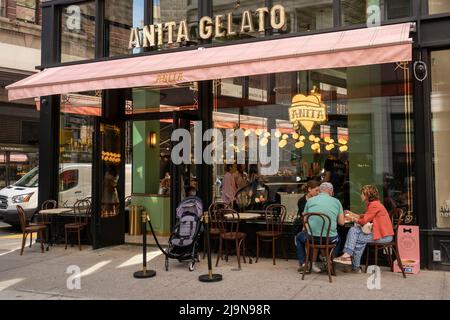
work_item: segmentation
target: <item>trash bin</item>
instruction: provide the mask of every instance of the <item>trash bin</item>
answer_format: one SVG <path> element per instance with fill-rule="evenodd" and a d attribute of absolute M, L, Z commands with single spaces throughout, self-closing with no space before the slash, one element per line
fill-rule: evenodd
<path fill-rule="evenodd" d="M 134 205 L 130 205 L 129 220 L 129 235 L 142 235 L 141 224 L 142 226 L 141 213 L 143 209 L 143 207 L 142 206 Z"/>

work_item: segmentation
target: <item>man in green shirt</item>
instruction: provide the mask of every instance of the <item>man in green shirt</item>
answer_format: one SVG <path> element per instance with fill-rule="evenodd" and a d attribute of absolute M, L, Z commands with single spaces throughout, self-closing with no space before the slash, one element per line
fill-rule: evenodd
<path fill-rule="evenodd" d="M 310 198 L 307 202 L 304 210 L 304 214 L 309 213 L 321 213 L 328 216 L 331 222 L 329 237 L 329 242 L 338 242 L 339 240 L 337 229 L 337 224 L 341 225 L 345 225 L 345 219 L 342 205 L 341 205 L 340 201 L 333 197 L 333 184 L 325 182 L 320 185 L 320 195 Z M 322 232 L 323 220 L 319 217 L 311 217 L 309 220 L 309 232 L 318 240 L 322 237 L 326 237 L 328 226 L 328 220 L 325 220 L 325 225 Z M 298 257 L 300 268 L 304 267 L 306 253 L 305 246 L 307 239 L 307 234 L 305 230 L 296 235 L 297 256 Z M 314 253 L 313 260 L 313 271 L 320 272 L 320 268 L 315 264 Z"/>

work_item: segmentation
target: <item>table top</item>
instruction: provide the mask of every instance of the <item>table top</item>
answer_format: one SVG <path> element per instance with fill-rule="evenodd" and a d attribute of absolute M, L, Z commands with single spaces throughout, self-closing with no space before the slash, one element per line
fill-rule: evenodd
<path fill-rule="evenodd" d="M 239 213 L 239 216 L 240 220 L 248 220 L 257 219 L 261 217 L 261 214 L 255 213 L 243 212 L 245 213 Z M 226 214 L 223 216 L 227 219 L 231 219 L 233 218 L 233 214 Z"/>
<path fill-rule="evenodd" d="M 40 210 L 39 213 L 42 214 L 55 215 L 59 215 L 65 213 L 71 212 L 73 210 L 70 208 L 52 208 L 54 209 L 50 209 Z"/>

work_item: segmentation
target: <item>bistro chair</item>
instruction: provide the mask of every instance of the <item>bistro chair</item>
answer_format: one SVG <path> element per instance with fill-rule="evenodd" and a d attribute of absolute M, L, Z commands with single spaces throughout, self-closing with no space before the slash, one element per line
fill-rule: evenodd
<path fill-rule="evenodd" d="M 403 210 L 399 208 L 395 208 L 390 214 L 391 221 L 394 227 L 394 234 L 393 241 L 388 243 L 377 243 L 373 242 L 367 244 L 366 249 L 366 259 L 365 272 L 367 272 L 369 262 L 370 248 L 374 249 L 374 256 L 375 260 L 373 264 L 378 265 L 378 251 L 383 249 L 387 256 L 388 262 L 392 272 L 394 271 L 394 265 L 392 257 L 392 252 L 394 252 L 397 262 L 398 266 L 402 272 L 403 277 L 406 278 L 398 248 L 397 239 L 398 231 L 398 227 L 403 223 L 404 215 Z"/>
<path fill-rule="evenodd" d="M 238 212 L 232 209 L 220 209 L 217 214 L 218 222 L 218 226 L 220 231 L 219 244 L 219 251 L 216 262 L 216 267 L 218 266 L 219 258 L 223 260 L 222 256 L 223 250 L 223 243 L 225 243 L 226 253 L 226 261 L 228 261 L 228 248 L 227 243 L 233 240 L 235 246 L 239 269 L 241 269 L 240 258 L 241 246 L 243 249 L 243 257 L 244 263 L 246 263 L 245 254 L 245 241 L 247 234 L 239 231 L 240 218 Z M 226 215 L 231 216 L 227 219 Z"/>
<path fill-rule="evenodd" d="M 283 232 L 283 226 L 284 220 L 286 216 L 286 206 L 279 204 L 270 204 L 265 210 L 266 231 L 260 231 L 256 232 L 257 243 L 256 259 L 255 263 L 257 263 L 259 258 L 259 245 L 260 241 L 268 243 L 272 243 L 272 251 L 273 265 L 276 265 L 275 256 L 275 250 L 276 240 L 282 236 Z M 287 253 L 285 252 L 283 243 L 282 242 L 285 258 Z"/>
<path fill-rule="evenodd" d="M 213 240 L 220 240 L 220 235 L 221 231 L 219 227 L 219 211 L 223 209 L 230 209 L 230 206 L 228 204 L 221 202 L 215 202 L 210 205 L 208 209 L 209 217 L 209 227 L 210 241 Z M 201 259 L 205 259 L 206 251 L 206 237 L 204 237 L 203 254 L 203 258 Z"/>
<path fill-rule="evenodd" d="M 52 233 L 52 219 L 55 218 L 50 215 L 43 213 L 39 212 L 35 215 L 36 219 L 36 222 L 31 224 L 32 225 L 42 225 L 46 226 L 46 231 L 47 249 L 48 251 L 48 247 L 49 241 L 52 246 L 53 246 L 53 241 L 52 239 L 53 235 L 48 233 Z M 54 200 L 47 200 L 43 202 L 41 206 L 41 210 L 44 210 L 57 208 L 57 202 Z"/>
<path fill-rule="evenodd" d="M 86 229 L 89 223 L 89 220 L 91 216 L 91 202 L 86 199 L 78 200 L 74 205 L 73 216 L 74 214 L 74 222 L 66 224 L 64 225 L 65 231 L 65 249 L 67 249 L 67 244 L 68 236 L 71 232 L 77 234 L 78 245 L 80 251 L 82 250 L 81 243 L 81 237 L 80 235 L 82 230 Z"/>
<path fill-rule="evenodd" d="M 334 268 L 333 256 L 333 252 L 337 245 L 337 241 L 331 242 L 329 237 L 331 224 L 331 220 L 329 216 L 325 214 L 321 213 L 308 213 L 304 215 L 304 221 L 305 229 L 307 234 L 306 249 L 306 260 L 303 271 L 302 280 L 304 280 L 305 275 L 307 271 L 308 263 L 309 265 L 309 270 L 312 270 L 312 263 L 314 262 L 312 258 L 310 260 L 310 253 L 313 252 L 313 253 L 321 250 L 326 259 L 327 271 L 330 284 L 332 281 L 331 274 L 336 275 Z M 321 230 L 320 235 L 323 235 L 325 228 L 326 230 L 326 236 L 314 236 L 311 231 L 309 226 L 309 222 L 311 218 L 319 219 L 321 224 L 319 224 Z"/>
<path fill-rule="evenodd" d="M 24 210 L 21 206 L 18 205 L 16 206 L 17 210 L 20 224 L 23 235 L 22 239 L 22 243 L 20 255 L 23 255 L 23 253 L 26 241 L 28 234 L 30 234 L 30 248 L 32 244 L 32 234 L 34 233 L 38 233 L 39 237 L 41 240 L 41 250 L 43 254 L 44 252 L 44 234 L 46 229 L 46 225 L 28 225 L 27 227 L 25 211 Z"/>

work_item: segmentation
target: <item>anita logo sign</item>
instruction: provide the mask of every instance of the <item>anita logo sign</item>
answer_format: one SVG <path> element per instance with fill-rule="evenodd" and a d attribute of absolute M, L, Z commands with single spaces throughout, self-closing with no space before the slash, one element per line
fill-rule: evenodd
<path fill-rule="evenodd" d="M 301 124 L 306 130 L 306 131 L 310 132 L 316 123 L 323 122 L 327 120 L 327 110 L 326 106 L 322 101 L 320 94 L 316 94 L 314 89 L 311 95 L 307 96 L 300 94 L 293 97 L 291 107 L 289 111 L 290 122 L 293 123 L 295 129 L 299 130 Z"/>
<path fill-rule="evenodd" d="M 212 18 L 208 16 L 202 17 L 199 21 L 199 26 L 198 37 L 205 40 L 209 39 L 213 37 L 217 39 L 235 35 L 257 32 L 265 32 L 266 28 L 266 18 L 270 16 L 270 26 L 272 29 L 279 30 L 284 28 L 286 24 L 286 9 L 281 5 L 275 5 L 270 9 L 267 7 L 258 8 L 253 12 L 249 10 L 242 12 L 240 17 L 239 30 L 235 27 L 233 20 L 234 16 L 231 12 L 225 15 L 217 15 Z M 135 28 L 131 29 L 128 49 L 139 48 L 145 48 L 161 46 L 165 43 L 169 44 L 178 43 L 185 41 L 191 41 L 186 20 L 177 23 L 174 21 L 145 26 L 142 28 Z M 176 32 L 176 37 L 173 36 Z"/>

